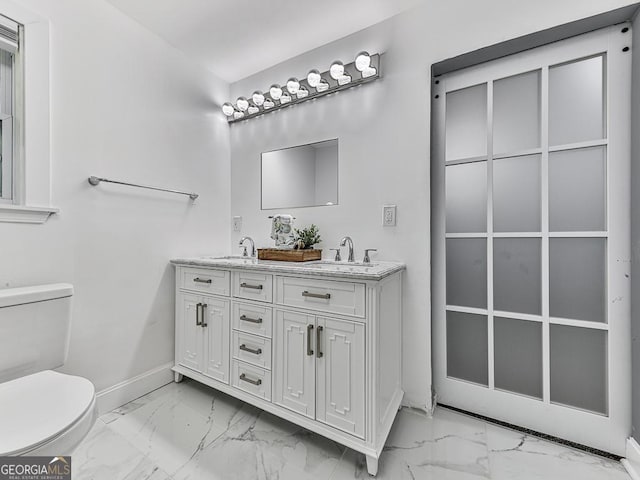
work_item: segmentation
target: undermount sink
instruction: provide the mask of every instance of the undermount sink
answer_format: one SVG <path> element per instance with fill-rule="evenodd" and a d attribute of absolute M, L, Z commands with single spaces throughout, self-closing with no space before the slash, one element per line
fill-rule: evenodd
<path fill-rule="evenodd" d="M 317 260 L 319 261 L 299 262 L 286 262 L 287 266 L 306 268 L 331 269 L 338 269 L 340 270 L 357 268 L 355 269 L 373 267 L 378 265 L 374 263 L 350 262 L 339 262 L 328 260 Z M 258 263 L 278 264 L 282 264 L 285 262 L 269 261 L 258 261 Z"/>
<path fill-rule="evenodd" d="M 339 262 L 324 260 L 313 264 L 319 268 L 365 268 L 374 267 L 378 264 L 374 263 L 350 262 Z"/>
<path fill-rule="evenodd" d="M 235 263 L 250 264 L 259 262 L 256 258 L 248 257 L 240 255 L 229 255 L 227 256 L 216 256 L 204 257 L 205 259 L 212 260 L 222 260 L 229 261 Z"/>
<path fill-rule="evenodd" d="M 322 260 L 307 262 L 287 262 L 268 260 L 258 260 L 257 258 L 247 257 L 240 255 L 229 255 L 225 256 L 212 256 L 203 258 L 210 260 L 223 260 L 227 262 L 242 264 L 261 264 L 268 265 L 307 268 L 315 268 L 325 270 L 349 270 L 375 267 L 377 263 L 347 262 L 339 262 L 328 260 Z"/>

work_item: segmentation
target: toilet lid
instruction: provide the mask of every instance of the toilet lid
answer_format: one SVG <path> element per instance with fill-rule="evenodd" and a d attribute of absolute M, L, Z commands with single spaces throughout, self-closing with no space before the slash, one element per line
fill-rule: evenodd
<path fill-rule="evenodd" d="M 88 379 L 47 370 L 6 382 L 0 384 L 0 425 L 2 431 L 0 435 L 0 455 L 9 455 L 28 450 L 60 434 L 76 422 L 87 411 L 95 396 L 94 385 Z"/>

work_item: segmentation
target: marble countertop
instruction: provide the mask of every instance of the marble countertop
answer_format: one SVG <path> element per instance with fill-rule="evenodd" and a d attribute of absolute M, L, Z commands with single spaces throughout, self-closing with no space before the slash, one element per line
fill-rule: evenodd
<path fill-rule="evenodd" d="M 374 261 L 369 266 L 361 263 L 338 262 L 327 260 L 304 262 L 292 262 L 260 260 L 243 257 L 228 256 L 230 257 L 191 257 L 171 259 L 171 263 L 175 265 L 191 266 L 215 268 L 228 268 L 267 271 L 275 273 L 297 274 L 367 280 L 379 280 L 406 268 L 405 263 Z"/>

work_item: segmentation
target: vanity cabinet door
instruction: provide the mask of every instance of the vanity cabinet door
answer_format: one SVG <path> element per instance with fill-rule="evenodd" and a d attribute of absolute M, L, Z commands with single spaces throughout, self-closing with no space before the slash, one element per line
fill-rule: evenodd
<path fill-rule="evenodd" d="M 308 417 L 315 418 L 315 358 L 314 354 L 315 342 L 315 319 L 313 315 L 277 310 L 274 335 L 275 365 L 273 369 L 274 381 L 274 390 L 273 395 L 275 403 Z"/>
<path fill-rule="evenodd" d="M 230 343 L 230 302 L 227 300 L 221 300 L 210 297 L 202 297 L 203 309 L 203 323 L 202 328 L 204 333 L 205 353 L 205 359 L 203 373 L 210 377 L 225 383 L 229 384 L 229 371 L 230 367 L 229 363 Z"/>
<path fill-rule="evenodd" d="M 316 420 L 361 438 L 365 438 L 365 326 L 360 323 L 317 316 L 316 339 L 316 387 L 317 405 Z"/>
<path fill-rule="evenodd" d="M 178 302 L 176 328 L 176 356 L 178 364 L 197 371 L 202 371 L 204 364 L 204 345 L 202 328 L 199 324 L 200 320 L 198 317 L 198 305 L 201 304 L 201 297 L 190 294 L 180 293 L 178 296 Z"/>

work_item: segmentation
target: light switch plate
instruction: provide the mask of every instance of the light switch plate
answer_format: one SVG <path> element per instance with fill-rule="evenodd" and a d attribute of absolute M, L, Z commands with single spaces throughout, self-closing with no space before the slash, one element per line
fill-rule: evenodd
<path fill-rule="evenodd" d="M 383 226 L 396 226 L 396 215 L 397 209 L 396 205 L 383 205 Z"/>
<path fill-rule="evenodd" d="M 242 217 L 240 216 L 234 216 L 233 219 L 233 231 L 236 232 L 240 232 L 242 229 Z"/>

